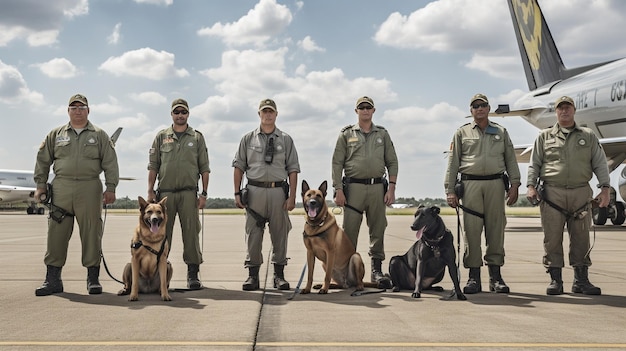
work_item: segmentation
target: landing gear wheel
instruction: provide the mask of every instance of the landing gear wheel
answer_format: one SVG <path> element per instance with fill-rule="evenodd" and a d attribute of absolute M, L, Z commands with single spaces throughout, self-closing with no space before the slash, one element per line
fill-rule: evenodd
<path fill-rule="evenodd" d="M 27 213 L 27 214 L 31 215 L 35 213 L 35 211 L 32 207 L 28 207 L 26 211 Z"/>
<path fill-rule="evenodd" d="M 606 208 L 593 207 L 592 209 L 593 217 L 593 223 L 596 225 L 603 225 L 606 223 L 608 216 L 608 209 Z"/>
<path fill-rule="evenodd" d="M 626 218 L 625 207 L 624 203 L 619 201 L 615 203 L 614 212 L 615 212 L 613 217 L 611 218 L 611 222 L 615 225 L 621 225 L 625 222 Z"/>
<path fill-rule="evenodd" d="M 45 214 L 45 209 L 42 207 L 41 207 L 37 209 L 37 214 L 41 215 Z"/>

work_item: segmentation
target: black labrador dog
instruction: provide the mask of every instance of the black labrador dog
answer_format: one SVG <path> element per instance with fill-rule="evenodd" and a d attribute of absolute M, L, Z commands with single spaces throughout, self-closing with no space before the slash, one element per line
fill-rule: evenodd
<path fill-rule="evenodd" d="M 466 300 L 459 283 L 458 270 L 455 264 L 456 258 L 452 233 L 448 230 L 439 214 L 440 207 L 419 207 L 414 216 L 414 221 L 410 228 L 416 232 L 417 240 L 404 255 L 392 257 L 389 264 L 389 271 L 393 284 L 393 291 L 408 290 L 413 290 L 412 298 L 421 298 L 421 292 L 425 290 L 443 291 L 442 287 L 432 285 L 440 282 L 444 278 L 446 266 L 454 285 L 454 290 L 450 296 L 451 298 L 456 294 L 458 300 Z"/>

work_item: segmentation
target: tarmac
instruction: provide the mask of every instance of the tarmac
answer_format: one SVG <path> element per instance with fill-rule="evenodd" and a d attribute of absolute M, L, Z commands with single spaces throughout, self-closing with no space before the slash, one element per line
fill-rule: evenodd
<path fill-rule="evenodd" d="M 182 259 L 182 240 L 177 223 L 169 259 L 175 269 L 170 288 L 173 301 L 163 302 L 158 294 L 140 295 L 140 301 L 131 302 L 115 293 L 123 286 L 109 277 L 102 264 L 101 279 L 104 293 L 89 296 L 86 289 L 86 270 L 81 264 L 78 228 L 71 240 L 68 259 L 63 271 L 64 293 L 36 298 L 34 291 L 45 280 L 46 216 L 0 212 L 0 350 L 304 350 L 605 350 L 626 349 L 626 234 L 624 227 L 596 226 L 590 280 L 602 289 L 602 296 L 588 296 L 570 293 L 574 270 L 567 266 L 563 272 L 565 295 L 546 296 L 549 277 L 541 263 L 543 252 L 540 218 L 509 217 L 506 232 L 506 263 L 501 272 L 511 290 L 509 294 L 488 293 L 488 271 L 482 268 L 483 293 L 467 296 L 467 301 L 447 300 L 452 284 L 448 274 L 441 283 L 445 292 L 424 292 L 419 300 L 412 298 L 410 291 L 375 293 L 354 297 L 349 290 L 332 290 L 327 294 L 293 294 L 306 260 L 306 251 L 301 238 L 304 219 L 302 215 L 293 215 L 288 251 L 290 261 L 284 272 L 292 290 L 280 292 L 272 287 L 273 268 L 268 268 L 271 246 L 266 234 L 263 251 L 266 262 L 261 269 L 261 291 L 247 292 L 240 289 L 248 273 L 245 269 L 244 219 L 242 215 L 204 215 L 202 237 L 204 261 L 200 273 L 205 289 L 186 292 L 186 267 Z M 138 220 L 132 209 L 128 214 L 107 213 L 103 241 L 103 254 L 112 276 L 119 280 L 124 266 L 130 259 L 130 239 Z M 405 253 L 416 239 L 410 228 L 412 216 L 389 216 L 385 244 L 387 258 L 383 263 L 386 272 L 391 256 Z M 363 224 L 358 249 L 364 259 L 369 281 L 370 261 L 367 255 L 367 228 Z M 444 216 L 446 224 L 457 237 L 457 216 Z M 318 261 L 314 269 L 316 283 L 322 282 L 323 270 Z M 467 269 L 461 269 L 461 284 L 467 280 Z M 567 253 L 568 242 L 566 234 L 564 245 Z"/>

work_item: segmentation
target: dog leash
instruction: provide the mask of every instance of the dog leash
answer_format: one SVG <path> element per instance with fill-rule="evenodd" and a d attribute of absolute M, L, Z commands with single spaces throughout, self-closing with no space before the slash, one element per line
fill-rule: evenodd
<path fill-rule="evenodd" d="M 460 250 L 461 240 L 460 242 L 462 228 L 460 218 L 459 206 L 454 209 L 456 210 L 457 218 L 457 274 L 459 281 L 461 280 L 460 265 L 460 261 L 461 259 L 460 254 Z"/>
<path fill-rule="evenodd" d="M 106 262 L 103 252 L 102 247 L 100 250 L 100 254 L 105 270 L 111 279 L 121 284 L 125 284 L 123 282 L 113 276 L 110 271 Z M 102 233 L 104 237 L 105 224 L 106 226 L 107 213 L 108 205 L 104 205 L 104 215 L 102 227 Z"/>
<path fill-rule="evenodd" d="M 288 300 L 293 300 L 293 299 L 300 291 L 300 287 L 302 283 L 305 271 L 306 271 L 307 267 L 307 263 L 305 262 L 298 282 L 294 290 L 294 291 L 290 297 L 288 297 Z"/>

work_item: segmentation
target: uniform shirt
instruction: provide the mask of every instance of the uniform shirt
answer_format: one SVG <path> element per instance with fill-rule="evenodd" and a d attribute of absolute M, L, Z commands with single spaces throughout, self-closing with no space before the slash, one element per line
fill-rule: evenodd
<path fill-rule="evenodd" d="M 575 125 L 568 134 L 564 133 L 557 123 L 553 126 L 542 131 L 535 141 L 531 156 L 531 163 L 529 167 L 527 181 L 529 185 L 536 186 L 538 176 L 549 185 L 568 188 L 575 188 L 587 185 L 592 177 L 592 173 L 595 173 L 600 185 L 610 186 L 609 172 L 606 159 L 603 149 L 596 136 L 591 129 Z"/>
<path fill-rule="evenodd" d="M 454 193 L 454 187 L 458 173 L 483 176 L 502 173 L 506 171 L 512 184 L 520 184 L 521 177 L 513 145 L 506 129 L 495 122 L 490 121 L 484 132 L 475 121 L 461 126 L 454 135 L 451 143 L 447 170 L 444 182 L 446 194 Z"/>
<path fill-rule="evenodd" d="M 190 127 L 178 138 L 171 126 L 162 130 L 156 135 L 149 153 L 149 159 L 148 170 L 153 170 L 158 172 L 158 189 L 169 190 L 195 189 L 198 185 L 198 180 L 203 172 L 210 172 L 208 152 L 204 137 L 200 132 Z"/>
<path fill-rule="evenodd" d="M 76 133 L 69 123 L 54 129 L 47 135 L 39 149 L 34 174 L 34 179 L 38 188 L 45 188 L 48 180 L 51 165 L 53 164 L 53 171 L 56 177 L 65 179 L 82 180 L 90 180 L 99 178 L 100 173 L 105 172 L 105 186 L 107 192 L 114 192 L 119 182 L 119 171 L 116 153 L 112 142 L 106 132 L 89 122 L 80 134 Z"/>
<path fill-rule="evenodd" d="M 268 182 L 274 182 L 288 179 L 288 174 L 293 172 L 300 173 L 300 167 L 297 152 L 293 141 L 291 137 L 277 128 L 270 134 L 263 133 L 259 127 L 243 136 L 241 140 L 233 161 L 232 166 L 238 168 L 244 172 L 249 180 Z M 268 164 L 265 161 L 266 150 L 268 146 L 269 139 L 273 139 L 273 146 L 274 150 L 273 155 L 272 162 Z"/>
<path fill-rule="evenodd" d="M 341 132 L 338 138 L 332 159 L 332 174 L 333 188 L 336 190 L 342 188 L 342 176 L 362 179 L 383 177 L 387 171 L 390 176 L 397 176 L 398 172 L 398 160 L 393 143 L 386 129 L 382 126 L 372 125 L 372 130 L 368 133 L 363 133 L 359 125 L 355 124 L 344 127 Z"/>

